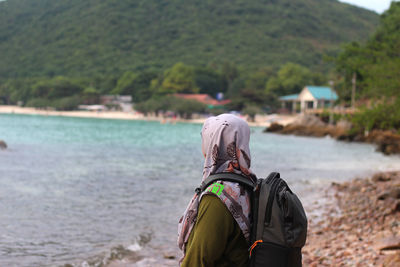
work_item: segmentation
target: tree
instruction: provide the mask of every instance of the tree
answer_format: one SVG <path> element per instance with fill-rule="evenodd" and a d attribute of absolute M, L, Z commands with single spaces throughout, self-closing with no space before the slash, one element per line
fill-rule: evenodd
<path fill-rule="evenodd" d="M 52 106 L 56 108 L 56 110 L 75 110 L 81 102 L 81 99 L 76 95 L 72 96 L 70 96 L 57 99 L 52 102 L 51 105 Z"/>
<path fill-rule="evenodd" d="M 124 73 L 118 81 L 116 87 L 112 90 L 112 94 L 128 95 L 132 95 L 133 102 L 140 102 L 144 101 L 148 99 L 152 96 L 152 91 L 150 87 L 152 80 L 156 78 L 157 74 L 151 71 L 148 71 L 137 73 L 129 71 Z"/>
<path fill-rule="evenodd" d="M 213 69 L 204 67 L 198 67 L 194 69 L 195 83 L 198 88 L 200 93 L 208 94 L 214 97 L 216 93 L 221 92 L 225 92 L 226 88 L 226 86 L 224 86 L 224 81 L 221 75 Z"/>
<path fill-rule="evenodd" d="M 186 65 L 182 63 L 176 63 L 173 67 L 165 71 L 164 75 L 164 79 L 160 88 L 160 92 L 165 94 L 178 93 L 197 93 L 199 90 L 195 82 L 195 75 L 194 68 Z"/>
<path fill-rule="evenodd" d="M 137 104 L 135 108 L 139 111 L 147 115 L 149 113 L 154 112 L 157 116 L 159 112 L 172 111 L 181 116 L 182 118 L 189 119 L 191 118 L 193 113 L 201 113 L 205 112 L 206 108 L 205 104 L 201 103 L 197 101 L 183 99 L 172 96 L 165 96 L 163 97 L 152 98 L 144 102 Z"/>
<path fill-rule="evenodd" d="M 8 80 L 1 84 L 0 87 L 0 98 L 3 99 L 4 103 L 9 104 L 15 104 L 19 101 L 22 101 L 23 103 L 27 102 L 31 97 L 32 99 L 32 90 L 31 86 L 37 82 L 37 79 L 33 78 L 26 78 L 24 79 L 18 79 Z"/>
<path fill-rule="evenodd" d="M 363 78 L 366 74 L 362 67 L 367 63 L 369 55 L 370 56 L 367 50 L 362 48 L 359 43 L 355 42 L 351 43 L 347 44 L 343 47 L 344 50 L 339 54 L 335 60 L 336 68 L 337 72 L 343 77 L 343 84 L 336 87 L 341 98 L 349 101 L 351 96 L 350 92 L 351 92 L 352 81 L 355 77 L 358 87 L 359 92 L 362 88 L 362 84 Z"/>
<path fill-rule="evenodd" d="M 310 85 L 322 85 L 326 83 L 326 77 L 319 73 L 313 73 L 307 68 L 297 64 L 291 63 L 287 63 L 281 67 L 276 75 L 268 80 L 265 86 L 265 100 L 269 103 L 271 107 L 277 108 L 279 104 L 278 97 L 280 96 L 299 93 L 305 86 Z"/>
<path fill-rule="evenodd" d="M 182 118 L 187 119 L 191 119 L 194 112 L 195 113 L 204 113 L 206 108 L 206 105 L 197 101 L 192 100 L 188 100 L 175 98 L 172 104 L 169 108 L 171 110 L 179 114 Z"/>
<path fill-rule="evenodd" d="M 72 80 L 61 76 L 59 76 L 54 78 L 41 80 L 36 83 L 32 86 L 32 93 L 33 97 L 54 98 L 52 99 L 66 97 L 78 94 L 83 91 L 83 87 Z"/>
<path fill-rule="evenodd" d="M 292 94 L 300 92 L 303 87 L 310 84 L 314 83 L 313 75 L 310 70 L 305 67 L 292 63 L 287 63 L 281 67 L 277 74 L 277 76 L 272 78 L 267 82 L 266 87 L 266 93 L 268 94 L 285 95 Z"/>
<path fill-rule="evenodd" d="M 83 87 L 72 80 L 65 77 L 59 76 L 50 80 L 49 86 L 51 86 L 48 96 L 50 98 L 59 98 L 72 96 L 80 93 L 83 91 Z"/>
<path fill-rule="evenodd" d="M 133 82 L 136 77 L 136 74 L 130 71 L 128 71 L 124 73 L 117 81 L 116 87 L 111 91 L 112 94 L 123 95 L 130 94 L 132 90 L 133 85 L 132 87 Z"/>
<path fill-rule="evenodd" d="M 390 97 L 397 96 L 400 89 L 400 30 L 400 2 L 392 2 L 390 8 L 386 12 L 381 15 L 381 21 L 377 30 L 370 38 L 364 46 L 354 42 L 346 45 L 335 60 L 336 69 L 344 78 L 347 88 L 350 87 L 352 76 L 355 72 L 357 80 L 357 91 L 364 97 L 379 97 L 383 96 Z"/>
<path fill-rule="evenodd" d="M 259 114 L 263 113 L 261 109 L 259 107 L 252 105 L 247 105 L 243 108 L 242 113 L 248 115 L 250 119 L 250 121 L 254 122 L 255 121 L 255 117 L 258 113 Z"/>
<path fill-rule="evenodd" d="M 227 85 L 225 86 L 227 87 L 226 90 L 230 90 L 233 83 L 235 79 L 239 77 L 239 72 L 237 67 L 233 64 L 229 62 L 224 62 L 223 66 L 222 64 L 221 74 L 222 76 L 225 80 Z"/>
<path fill-rule="evenodd" d="M 96 88 L 92 87 L 88 87 L 84 89 L 82 93 L 82 102 L 85 104 L 95 104 L 99 103 L 99 99 L 100 95 L 99 91 Z"/>
<path fill-rule="evenodd" d="M 230 88 L 228 92 L 229 98 L 233 99 L 230 105 L 229 105 L 231 109 L 241 110 L 247 106 L 257 106 L 259 110 L 269 105 L 271 103 L 266 102 L 265 88 L 265 84 L 272 75 L 273 75 L 274 71 L 271 67 L 263 67 L 256 71 L 235 79 Z"/>
<path fill-rule="evenodd" d="M 272 76 L 276 73 L 272 67 L 265 67 L 261 68 L 255 72 L 250 73 L 250 74 L 246 80 L 245 85 L 246 88 L 250 88 L 254 89 L 258 91 L 264 91 L 266 83 Z"/>

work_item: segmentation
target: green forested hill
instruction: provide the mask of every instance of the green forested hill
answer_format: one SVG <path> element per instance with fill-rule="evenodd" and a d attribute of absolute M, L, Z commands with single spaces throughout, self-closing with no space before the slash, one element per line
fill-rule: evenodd
<path fill-rule="evenodd" d="M 70 76 L 89 76 L 97 74 L 120 74 L 128 70 L 142 70 L 148 68 L 163 69 L 179 62 L 195 65 L 216 64 L 228 61 L 247 68 L 253 69 L 262 66 L 278 66 L 288 61 L 316 67 L 321 63 L 323 53 L 335 51 L 342 42 L 365 40 L 374 29 L 378 22 L 378 14 L 332 0 L 101 0 L 7 0 L 0 3 L 0 78 L 65 75 Z"/>

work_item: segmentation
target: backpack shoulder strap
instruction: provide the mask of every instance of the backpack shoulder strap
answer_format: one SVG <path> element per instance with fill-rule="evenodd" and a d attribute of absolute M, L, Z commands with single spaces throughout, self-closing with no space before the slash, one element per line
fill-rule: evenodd
<path fill-rule="evenodd" d="M 218 180 L 228 181 L 232 182 L 236 182 L 248 187 L 252 190 L 254 189 L 255 185 L 255 183 L 251 180 L 241 175 L 233 173 L 216 173 L 218 174 L 213 174 L 206 178 L 202 183 L 199 188 L 196 188 L 196 192 L 198 193 L 202 192 L 210 185 L 214 182 Z"/>

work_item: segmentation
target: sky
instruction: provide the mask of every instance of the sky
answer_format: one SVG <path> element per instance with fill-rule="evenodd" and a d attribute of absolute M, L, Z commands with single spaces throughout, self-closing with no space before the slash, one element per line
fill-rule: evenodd
<path fill-rule="evenodd" d="M 392 0 L 338 0 L 341 2 L 349 3 L 355 5 L 368 9 L 372 10 L 380 14 L 384 11 L 388 9 Z"/>

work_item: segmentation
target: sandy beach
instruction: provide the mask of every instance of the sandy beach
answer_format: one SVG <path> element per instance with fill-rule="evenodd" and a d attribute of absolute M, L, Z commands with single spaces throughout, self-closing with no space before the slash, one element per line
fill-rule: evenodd
<path fill-rule="evenodd" d="M 113 119 L 142 120 L 151 119 L 150 117 L 146 117 L 139 113 L 130 113 L 118 111 L 99 111 L 101 112 L 93 111 L 64 111 L 46 110 L 27 107 L 12 106 L 6 105 L 0 105 L 0 113 L 5 114 L 23 114 L 32 115 L 55 116 L 75 117 L 90 118 Z"/>
<path fill-rule="evenodd" d="M 114 111 L 83 111 L 79 110 L 75 111 L 60 111 L 39 109 L 27 107 L 23 107 L 7 105 L 0 105 L 0 114 L 21 114 L 32 115 L 55 116 L 75 117 L 88 118 L 111 119 L 136 120 L 151 121 L 159 121 L 162 123 L 186 122 L 191 123 L 204 123 L 207 117 L 202 117 L 194 116 L 194 118 L 189 120 L 183 119 L 179 119 L 165 118 L 161 116 L 146 116 L 141 113 L 134 111 L 130 112 Z M 282 125 L 286 125 L 294 121 L 296 116 L 290 115 L 281 115 L 273 114 L 271 115 L 256 115 L 254 122 L 249 121 L 246 117 L 242 117 L 247 120 L 250 126 L 267 127 L 273 123 L 278 123 Z"/>

